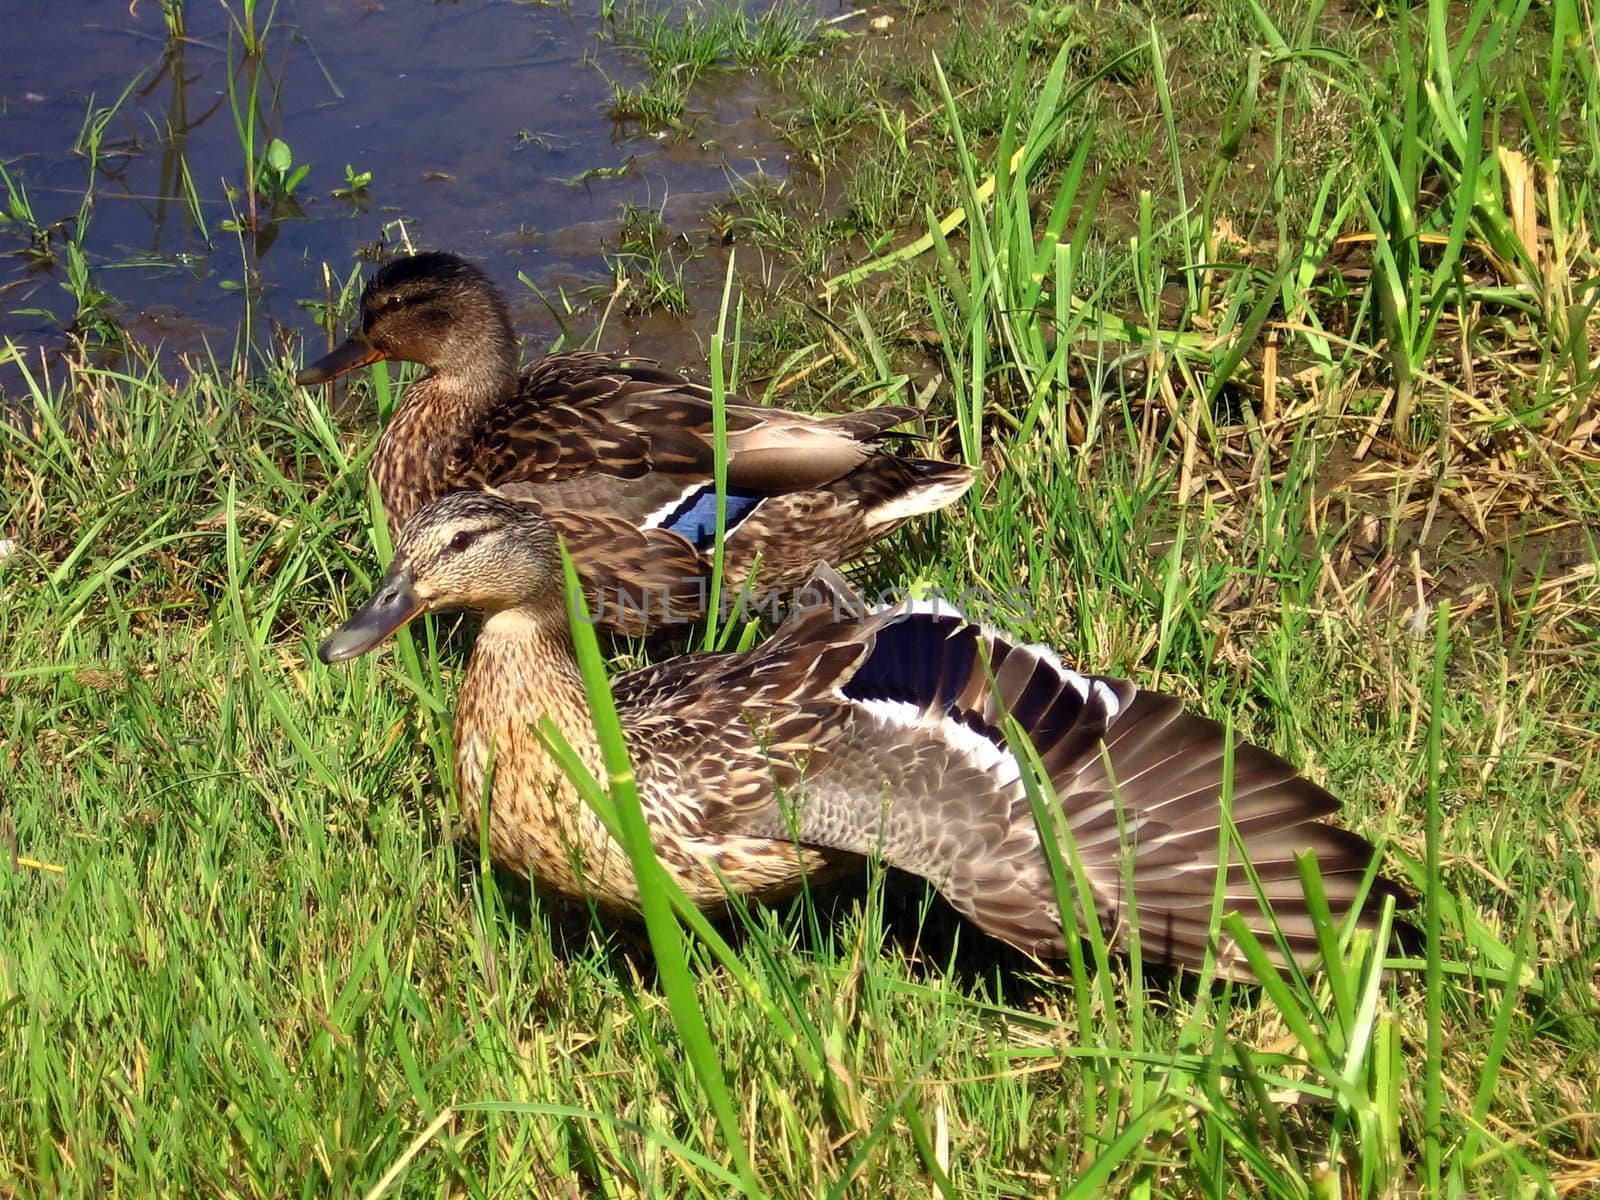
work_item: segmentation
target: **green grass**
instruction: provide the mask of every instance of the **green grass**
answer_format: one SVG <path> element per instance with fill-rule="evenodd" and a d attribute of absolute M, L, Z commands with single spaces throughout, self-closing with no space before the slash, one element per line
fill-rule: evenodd
<path fill-rule="evenodd" d="M 602 26 L 611 40 L 634 54 L 645 68 L 645 78 L 631 85 L 612 80 L 613 100 L 612 115 L 615 120 L 685 131 L 684 119 L 693 87 L 707 76 L 732 69 L 777 66 L 809 56 L 819 19 L 802 3 L 780 0 L 753 13 L 743 5 L 722 0 L 692 0 L 688 4 L 660 5 L 639 0 L 606 0 L 601 9 Z"/>
<path fill-rule="evenodd" d="M 689 311 L 683 281 L 683 269 L 679 257 L 688 247 L 687 239 L 672 237 L 656 209 L 626 203 L 621 214 L 617 252 L 607 257 L 616 279 L 608 294 L 626 292 L 625 312 L 640 314 L 657 311 L 679 315 Z"/>
<path fill-rule="evenodd" d="M 285 363 L 249 373 L 67 363 L 48 381 L 15 363 L 0 469 L 0 667 L 0 1195 L 1326 1196 L 1574 1194 L 1600 1178 L 1595 827 L 1599 496 L 1593 466 L 1597 91 L 1593 16 L 1572 3 L 1435 5 L 1379 20 L 1223 1 L 1018 11 L 991 27 L 955 20 L 930 54 L 866 42 L 838 54 L 848 87 L 795 89 L 818 178 L 754 191 L 734 219 L 741 290 L 707 333 L 719 389 L 835 408 L 881 393 L 925 404 L 940 448 L 986 466 L 971 503 L 900 534 L 864 581 L 996 596 L 995 618 L 1078 662 L 1167 689 L 1295 761 L 1346 801 L 1343 821 L 1387 844 L 1386 864 L 1421 894 L 1427 952 L 1386 972 L 1369 946 L 1330 943 L 1331 970 L 1248 989 L 1155 977 L 1089 941 L 1049 974 L 993 947 L 905 879 L 874 877 L 709 928 L 658 895 L 645 934 L 545 906 L 523 883 L 481 866 L 478 810 L 452 793 L 448 712 L 464 640 L 442 621 L 369 660 L 324 669 L 311 650 L 376 579 L 380 554 L 364 473 L 371 433 L 289 385 Z M 627 788 L 592 795 L 640 851 Z M 1460 128 L 1429 100 L 1449 88 Z"/>

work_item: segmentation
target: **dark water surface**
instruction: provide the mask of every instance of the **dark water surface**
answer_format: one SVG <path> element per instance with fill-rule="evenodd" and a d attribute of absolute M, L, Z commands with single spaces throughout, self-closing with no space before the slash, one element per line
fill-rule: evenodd
<path fill-rule="evenodd" d="M 322 342 L 302 301 L 323 299 L 323 262 L 347 277 L 365 250 L 401 242 L 454 249 L 481 261 L 516 300 L 518 320 L 537 337 L 558 327 L 517 272 L 550 293 L 610 281 L 602 253 L 613 248 L 624 202 L 665 210 L 669 229 L 731 190 L 733 175 L 785 176 L 784 152 L 755 114 L 761 85 L 750 75 L 726 75 L 696 94 L 695 136 L 670 140 L 612 122 L 610 78 L 629 84 L 642 77 L 636 58 L 602 39 L 598 0 L 562 8 L 500 0 L 282 0 L 255 4 L 258 30 L 272 14 L 259 57 L 245 54 L 238 25 L 245 15 L 244 0 L 187 0 L 184 37 L 172 40 L 157 0 L 0 0 L 9 51 L 0 60 L 0 162 L 32 208 L 33 222 L 0 222 L 0 335 L 28 348 L 61 346 L 76 312 L 67 244 L 79 242 L 90 281 L 111 298 L 110 315 L 142 342 L 227 356 L 244 326 L 268 353 L 275 326 L 306 333 L 311 350 Z M 254 81 L 257 147 L 276 137 L 309 169 L 290 202 L 257 210 L 256 232 L 232 232 L 224 223 L 248 215 L 245 156 L 238 128 Z M 347 166 L 374 175 L 364 201 L 335 198 Z M 109 110 L 95 157 L 74 146 L 97 110 Z M 577 177 L 630 162 L 620 177 Z"/>

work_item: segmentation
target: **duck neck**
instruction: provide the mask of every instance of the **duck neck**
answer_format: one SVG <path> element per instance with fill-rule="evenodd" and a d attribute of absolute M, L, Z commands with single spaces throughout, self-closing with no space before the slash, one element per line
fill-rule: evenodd
<path fill-rule="evenodd" d="M 514 393 L 518 384 L 518 350 L 508 319 L 501 315 L 484 326 L 457 334 L 424 375 L 409 386 L 381 438 L 371 465 L 394 533 L 416 509 L 459 485 L 451 466 L 488 413 Z"/>
<path fill-rule="evenodd" d="M 569 629 L 558 605 L 555 612 L 530 607 L 506 609 L 489 615 L 479 634 L 463 683 L 459 711 L 469 714 L 476 731 L 490 731 L 501 741 L 536 747 L 540 758 L 547 758 L 536 736 L 529 736 L 546 717 L 591 770 L 599 768 L 600 756 Z M 560 772 L 554 761 L 541 765 Z"/>
<path fill-rule="evenodd" d="M 455 733 L 458 795 L 473 813 L 487 800 L 487 838 L 490 857 L 515 872 L 532 874 L 541 886 L 573 898 L 589 896 L 630 907 L 637 904 L 637 886 L 627 853 L 613 840 L 602 820 L 585 800 L 561 761 L 549 752 L 540 731 L 547 719 L 594 779 L 605 781 L 603 757 L 594 732 L 565 614 L 511 610 L 490 615 L 477 641 L 458 700 Z"/>
<path fill-rule="evenodd" d="M 481 321 L 455 329 L 422 382 L 427 386 L 413 389 L 407 394 L 419 393 L 432 411 L 429 415 L 453 423 L 473 420 L 512 394 L 517 388 L 519 363 L 517 341 L 507 316 L 498 312 L 486 314 Z"/>

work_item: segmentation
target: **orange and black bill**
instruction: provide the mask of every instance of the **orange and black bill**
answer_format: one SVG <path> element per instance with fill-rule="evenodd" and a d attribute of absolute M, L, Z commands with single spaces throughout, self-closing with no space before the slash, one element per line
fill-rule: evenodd
<path fill-rule="evenodd" d="M 381 644 L 387 637 L 420 613 L 422 606 L 413 589 L 409 566 L 399 565 L 384 576 L 373 596 L 321 643 L 317 655 L 325 664 L 343 661 L 366 653 Z"/>
<path fill-rule="evenodd" d="M 384 353 L 373 345 L 364 334 L 356 333 L 335 349 L 298 373 L 295 378 L 296 384 L 305 386 L 321 384 L 357 368 L 379 361 L 385 357 Z"/>

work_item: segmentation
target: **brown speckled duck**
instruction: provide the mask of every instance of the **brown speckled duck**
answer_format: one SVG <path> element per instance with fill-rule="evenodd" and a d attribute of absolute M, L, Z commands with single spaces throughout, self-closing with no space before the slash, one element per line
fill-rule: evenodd
<path fill-rule="evenodd" d="M 807 586 L 811 598 L 764 643 L 743 652 L 685 655 L 611 681 L 652 839 L 662 862 L 697 905 L 717 907 L 730 891 L 763 898 L 792 891 L 806 875 L 871 854 L 925 877 L 985 932 L 1037 956 L 1060 955 L 1065 945 L 1050 872 L 1018 766 L 1001 731 L 1007 712 L 1026 730 L 1054 787 L 1094 894 L 1095 914 L 1114 942 L 1125 947 L 1135 915 L 1145 958 L 1196 967 L 1212 945 L 1224 974 L 1247 974 L 1243 953 L 1212 924 L 1225 737 L 1217 723 L 1183 712 L 1180 702 L 1120 679 L 1079 673 L 1041 646 L 1023 644 L 935 603 L 867 610 L 825 566 Z M 536 506 L 489 494 L 461 492 L 432 502 L 408 520 L 378 591 L 319 649 L 326 663 L 366 653 L 420 612 L 467 607 L 487 614 L 460 690 L 455 732 L 459 794 L 480 797 L 493 758 L 488 840 L 494 859 L 560 894 L 631 912 L 639 899 L 629 860 L 544 748 L 534 729 L 548 717 L 598 779 L 605 777 L 574 654 L 554 529 Z M 1362 837 L 1324 823 L 1337 801 L 1274 754 L 1242 743 L 1234 748 L 1232 817 L 1286 944 L 1297 960 L 1314 958 L 1318 941 L 1296 868 L 1297 854 L 1315 854 L 1336 920 L 1368 894 L 1359 920 L 1375 925 L 1379 898 L 1398 891 L 1381 876 L 1368 881 L 1374 850 Z M 1229 867 L 1224 899 L 1271 948 L 1273 935 L 1244 867 Z"/>
<path fill-rule="evenodd" d="M 374 275 L 362 294 L 360 327 L 344 344 L 297 375 L 297 383 L 315 385 L 382 358 L 416 362 L 429 369 L 408 387 L 375 452 L 372 467 L 393 533 L 421 506 L 450 491 L 491 489 L 538 503 L 574 558 L 597 619 L 630 633 L 702 615 L 712 569 L 716 506 L 711 392 L 648 361 L 577 352 L 543 356 L 519 371 L 517 342 L 503 298 L 480 269 L 453 255 L 436 251 L 393 260 Z M 893 454 L 878 439 L 919 415 L 915 408 L 883 407 L 826 417 L 733 402 L 726 406 L 724 585 L 729 595 L 748 585 L 762 593 L 798 587 L 819 561 L 848 562 L 909 519 L 955 502 L 971 486 L 972 472 L 962 465 Z"/>

